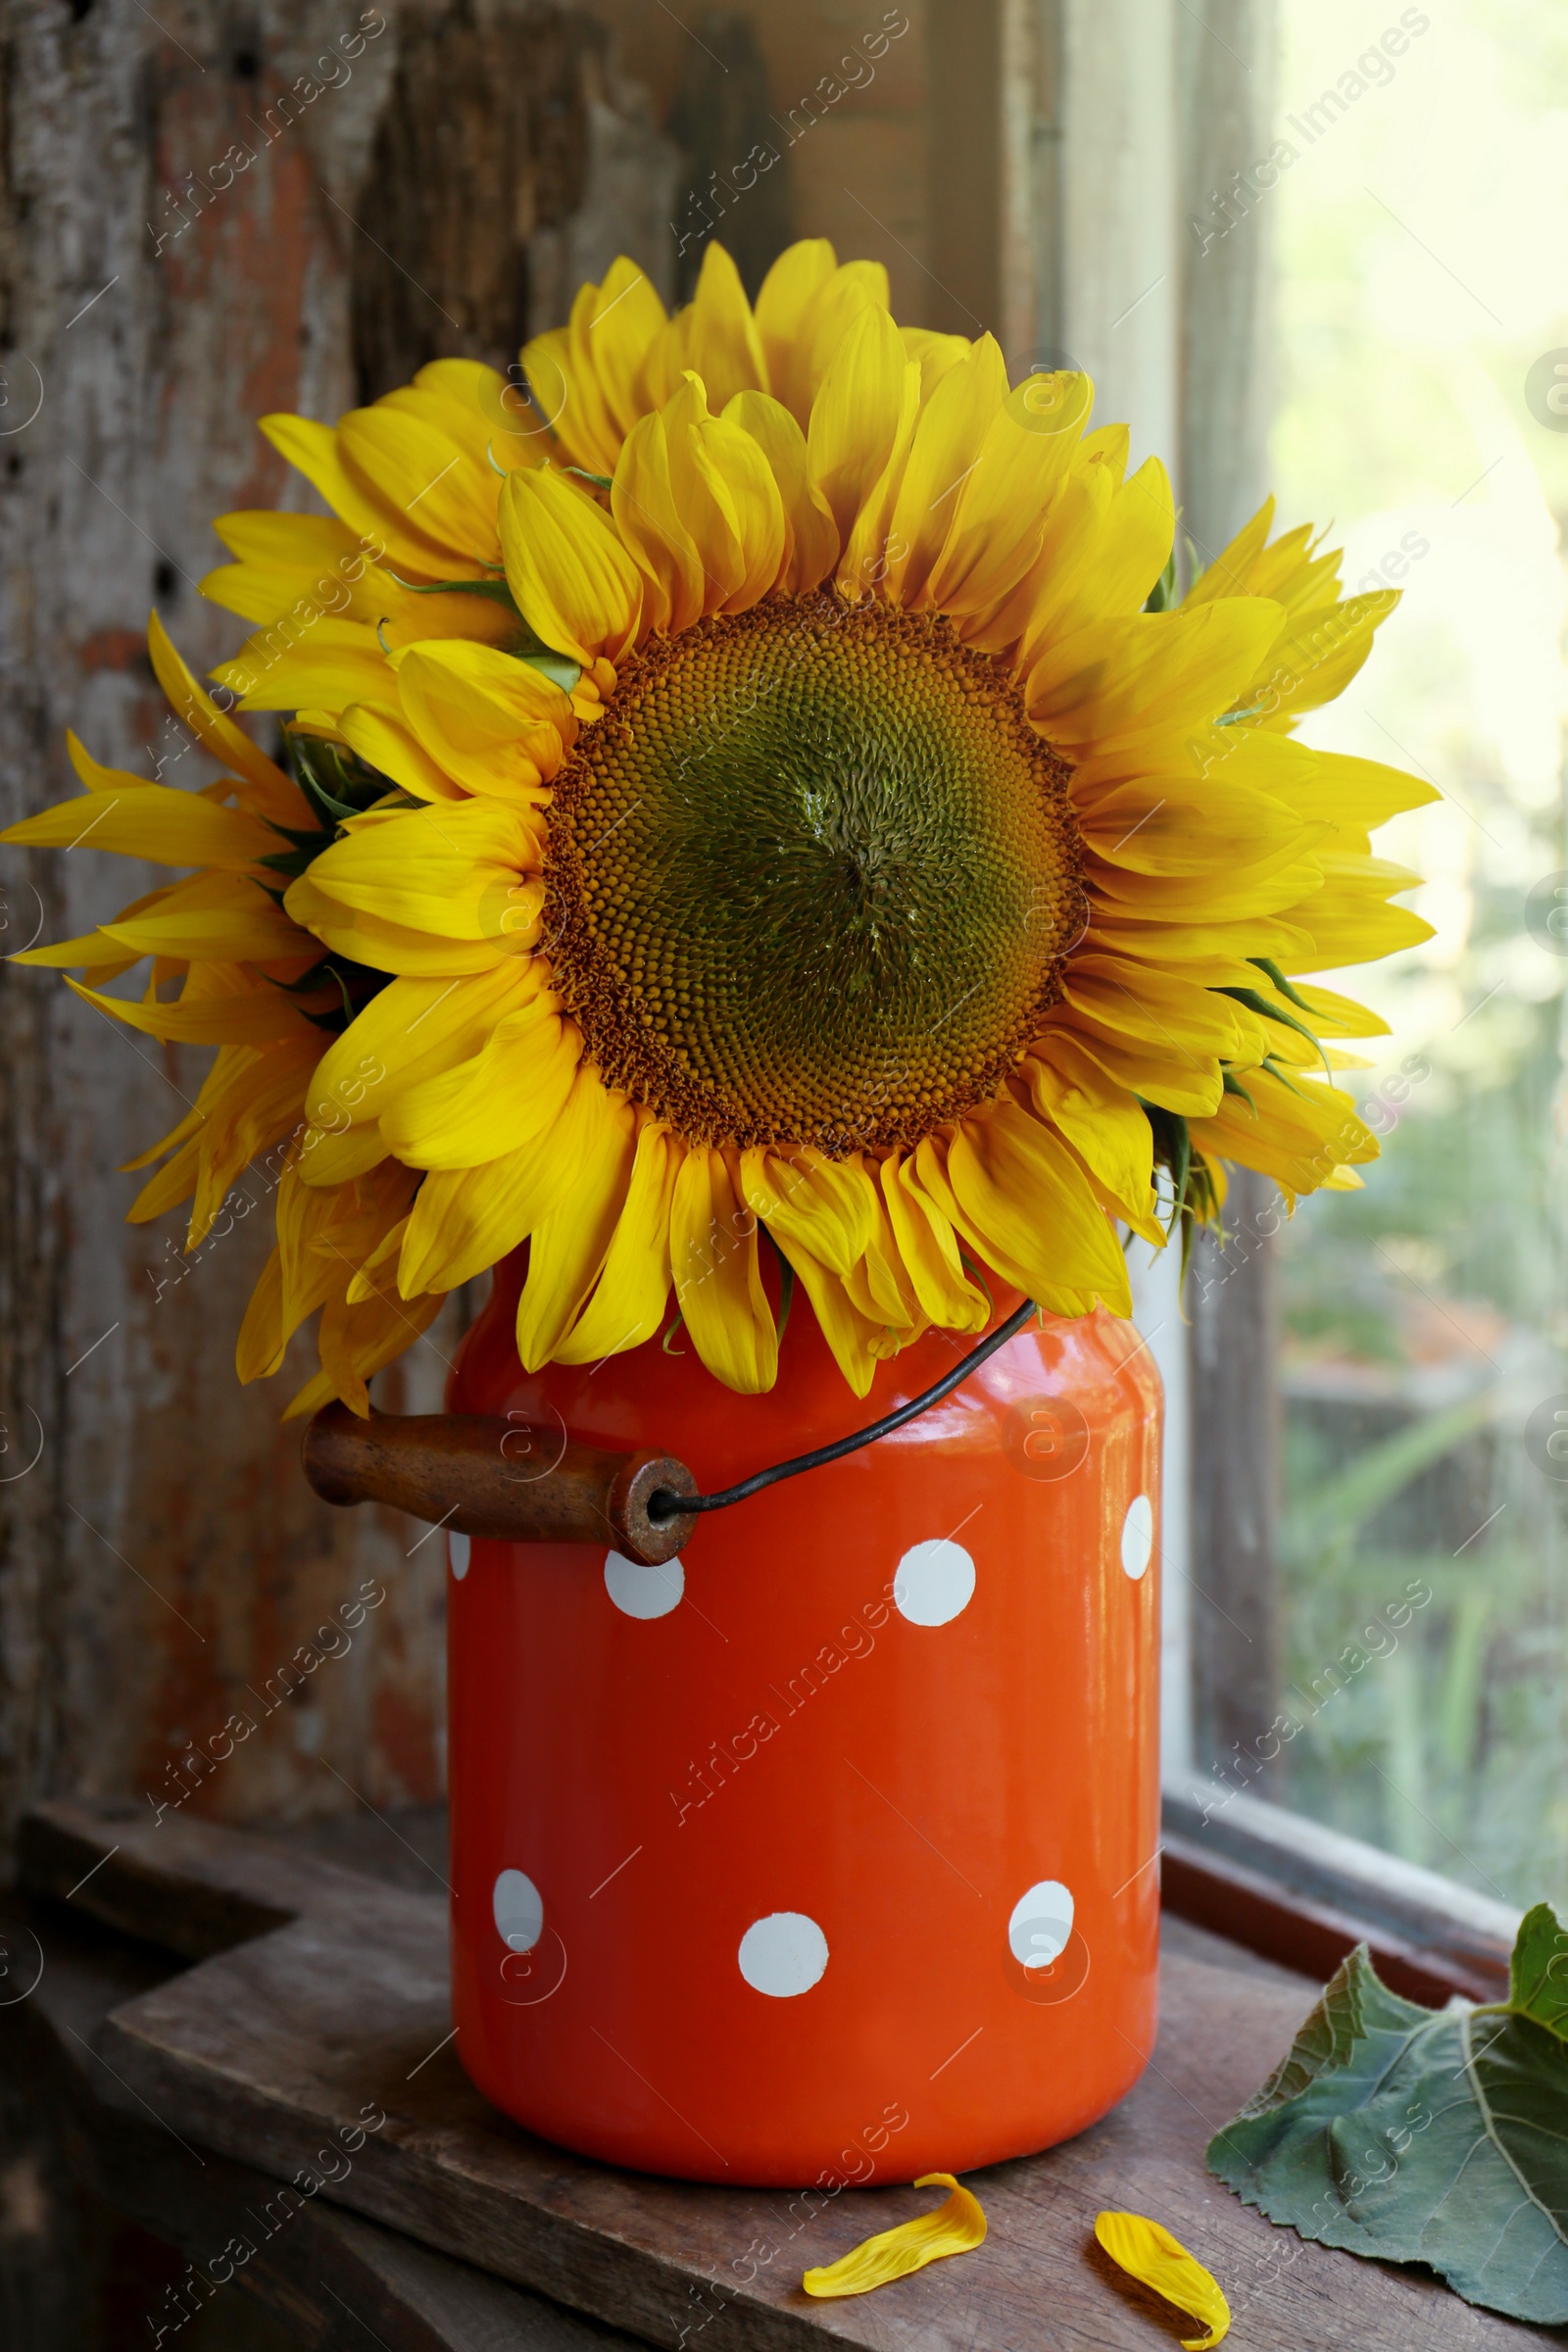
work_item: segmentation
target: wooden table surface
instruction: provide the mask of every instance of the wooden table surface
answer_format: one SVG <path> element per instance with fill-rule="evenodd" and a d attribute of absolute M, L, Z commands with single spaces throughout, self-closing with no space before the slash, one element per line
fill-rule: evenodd
<path fill-rule="evenodd" d="M 608 2329 L 676 2352 L 803 2352 L 827 2333 L 876 2352 L 1121 2351 L 1173 2344 L 1192 2326 L 1114 2271 L 1092 2240 L 1094 2214 L 1108 2205 L 1156 2217 L 1215 2273 L 1230 2299 L 1236 2352 L 1440 2352 L 1564 2338 L 1473 2310 L 1423 2273 L 1360 2261 L 1271 2227 L 1204 2172 L 1203 2147 L 1286 2050 L 1315 1989 L 1189 1928 L 1166 1936 L 1160 2037 L 1143 2080 L 1112 2115 L 1065 2146 L 968 2177 L 990 2223 L 985 2248 L 858 2299 L 814 2303 L 799 2287 L 803 2269 L 831 2261 L 871 2231 L 930 2208 L 932 2192 L 900 2187 L 812 2195 L 692 2186 L 611 2170 L 537 2141 L 485 2104 L 457 2065 L 447 2011 L 446 1898 L 352 1872 L 309 1854 L 188 1820 L 130 1821 L 51 1805 L 28 1822 L 24 1869 L 45 1965 L 34 2002 L 53 2005 L 53 2031 L 74 2035 L 92 2092 L 140 2148 L 147 2202 L 202 2212 L 175 2239 L 199 2262 L 222 2248 L 221 2222 L 305 2167 L 324 2182 L 309 2213 L 313 2262 L 337 2266 L 347 2344 L 376 2331 L 391 2346 L 535 2344 L 565 2352 Z M 76 1946 L 88 1920 L 140 1940 L 137 1966 L 88 1998 Z M 450 2273 L 455 2317 L 406 2328 L 385 2278 L 401 2263 L 429 2302 Z M 378 2113 L 387 2119 L 329 2168 L 323 2153 Z M 144 1954 L 153 1945 L 197 1963 L 160 1981 Z M 381 2328 L 352 2307 L 374 2290 Z M 339 2340 L 326 2322 L 295 2341 Z"/>

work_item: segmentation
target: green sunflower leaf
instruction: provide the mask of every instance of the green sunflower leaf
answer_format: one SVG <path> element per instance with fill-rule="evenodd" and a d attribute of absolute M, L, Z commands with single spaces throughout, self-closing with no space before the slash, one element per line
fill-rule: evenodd
<path fill-rule="evenodd" d="M 1528 2017 L 1568 2042 L 1568 1938 L 1547 1904 L 1540 1903 L 1527 1913 L 1522 1923 L 1511 1961 L 1509 2009 Z"/>
<path fill-rule="evenodd" d="M 1382 1984 L 1363 1944 L 1345 1960 L 1273 2075 L 1207 2148 L 1207 2167 L 1249 2204 L 1306 2237 L 1372 2258 L 1429 2265 L 1465 2300 L 1541 2326 L 1568 2324 L 1568 1937 L 1544 1903 L 1526 1915 L 1515 1947 L 1508 2002 L 1478 2006 L 1458 2000 L 1437 2013 L 1400 1997 Z"/>

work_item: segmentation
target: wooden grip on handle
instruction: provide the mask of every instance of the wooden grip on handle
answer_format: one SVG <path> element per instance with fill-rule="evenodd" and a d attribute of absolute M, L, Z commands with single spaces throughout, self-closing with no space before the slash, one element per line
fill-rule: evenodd
<path fill-rule="evenodd" d="M 650 1497 L 661 1488 L 684 1496 L 698 1492 L 692 1472 L 675 1458 L 647 1452 L 621 1453 L 581 1445 L 559 1432 L 489 1416 L 355 1414 L 339 1401 L 319 1410 L 308 1425 L 303 1446 L 304 1472 L 318 1495 L 339 1506 L 372 1499 L 468 1536 L 522 1543 L 586 1543 L 604 1545 L 645 1565 L 661 1565 L 678 1552 L 696 1525 L 693 1513 L 657 1523 L 649 1514 Z"/>

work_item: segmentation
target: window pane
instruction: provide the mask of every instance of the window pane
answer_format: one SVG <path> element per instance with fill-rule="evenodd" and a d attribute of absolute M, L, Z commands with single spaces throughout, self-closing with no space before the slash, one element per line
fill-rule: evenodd
<path fill-rule="evenodd" d="M 1348 593 L 1397 585 L 1404 598 L 1344 700 L 1302 727 L 1306 740 L 1422 772 L 1444 797 L 1386 828 L 1377 850 L 1429 877 L 1413 904 L 1437 928 L 1427 946 L 1331 982 L 1378 1008 L 1392 1034 L 1364 1044 L 1371 1067 L 1348 1078 L 1384 1147 L 1362 1192 L 1304 1202 L 1282 1242 L 1287 1490 L 1282 1541 L 1288 1684 L 1281 1706 L 1296 1730 L 1263 1791 L 1504 1899 L 1568 1898 L 1568 1297 L 1561 1039 L 1568 917 L 1561 745 L 1563 584 L 1557 517 L 1568 511 L 1568 297 L 1562 190 L 1568 186 L 1568 19 L 1551 0 L 1468 0 L 1388 13 L 1392 34 L 1345 0 L 1284 0 L 1280 121 L 1292 153 L 1271 194 L 1279 261 L 1279 404 L 1273 455 L 1283 521 L 1333 517 Z"/>

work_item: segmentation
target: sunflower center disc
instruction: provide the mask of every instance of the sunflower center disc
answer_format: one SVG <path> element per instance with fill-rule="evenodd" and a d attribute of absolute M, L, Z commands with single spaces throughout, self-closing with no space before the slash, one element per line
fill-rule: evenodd
<path fill-rule="evenodd" d="M 1056 993 L 1059 960 L 1080 927 L 1082 901 L 1066 764 L 1032 733 L 1011 681 L 962 646 L 945 620 L 814 596 L 710 620 L 627 660 L 612 706 L 584 735 L 560 778 L 550 815 L 545 934 L 558 987 L 606 1081 L 648 1104 L 693 1143 L 811 1143 L 828 1152 L 909 1144 L 996 1093 Z"/>

